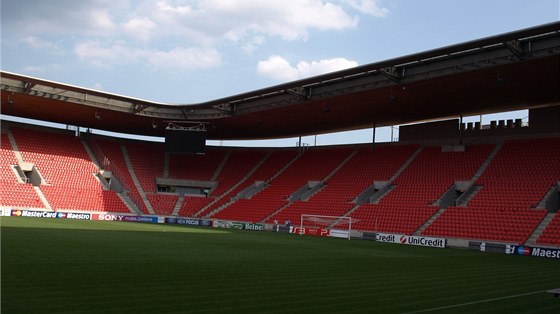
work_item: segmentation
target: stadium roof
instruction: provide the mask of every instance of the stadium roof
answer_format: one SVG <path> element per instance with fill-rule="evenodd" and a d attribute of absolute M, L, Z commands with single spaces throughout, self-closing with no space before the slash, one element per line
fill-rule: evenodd
<path fill-rule="evenodd" d="M 309 135 L 379 126 L 397 125 L 422 121 L 555 105 L 560 104 L 560 21 L 539 26 L 375 63 L 197 104 L 166 104 L 113 94 L 1 71 L 2 114 L 110 131 L 142 135 L 164 136 L 166 126 L 171 123 L 188 127 L 202 126 L 208 130 L 208 139 L 262 139 Z"/>

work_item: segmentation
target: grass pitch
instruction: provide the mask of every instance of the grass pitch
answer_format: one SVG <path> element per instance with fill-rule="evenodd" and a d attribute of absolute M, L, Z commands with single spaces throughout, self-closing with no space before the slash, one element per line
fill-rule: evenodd
<path fill-rule="evenodd" d="M 556 260 L 445 249 L 439 249 L 378 243 L 368 241 L 305 237 L 286 234 L 130 223 L 1 217 L 1 307 L 2 313 L 285 313 L 384 313 L 428 312 L 451 313 L 463 312 L 510 313 L 529 312 L 560 313 L 560 300 L 546 293 L 547 289 L 560 288 L 560 263 Z"/>

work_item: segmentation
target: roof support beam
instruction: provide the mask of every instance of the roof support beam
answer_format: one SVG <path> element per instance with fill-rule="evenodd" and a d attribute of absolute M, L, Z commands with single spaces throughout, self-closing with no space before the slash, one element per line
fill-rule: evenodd
<path fill-rule="evenodd" d="M 236 106 L 234 104 L 228 103 L 230 104 L 223 104 L 212 106 L 212 109 L 223 113 L 227 115 L 232 116 L 234 115 Z"/>
<path fill-rule="evenodd" d="M 310 96 L 306 89 L 307 88 L 301 87 L 295 87 L 297 88 L 287 89 L 283 91 L 286 93 L 294 96 L 300 100 L 305 101 L 309 100 Z"/>
<path fill-rule="evenodd" d="M 136 114 L 150 107 L 149 105 L 143 104 L 134 104 L 132 107 L 132 113 L 135 114 Z"/>
<path fill-rule="evenodd" d="M 504 42 L 504 44 L 519 60 L 523 60 L 521 45 L 519 41 L 520 40 L 512 40 Z"/>
<path fill-rule="evenodd" d="M 378 70 L 380 74 L 384 75 L 386 77 L 392 81 L 398 84 L 401 84 L 399 75 L 398 70 L 396 67 L 385 67 L 387 68 L 382 68 Z"/>
<path fill-rule="evenodd" d="M 36 85 L 36 83 L 28 82 L 24 82 L 23 89 L 23 91 L 25 94 L 29 94 L 34 86 Z"/>

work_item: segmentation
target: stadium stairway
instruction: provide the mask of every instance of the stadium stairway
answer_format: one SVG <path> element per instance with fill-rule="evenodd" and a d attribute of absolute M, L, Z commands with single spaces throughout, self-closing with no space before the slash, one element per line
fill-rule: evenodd
<path fill-rule="evenodd" d="M 86 142 L 98 161 L 103 161 L 100 165 L 102 169 L 111 172 L 111 186 L 116 187 L 117 194 L 129 209 L 133 213 L 140 215 L 147 214 L 148 211 L 142 200 L 139 192 L 133 182 L 132 178 L 128 172 L 126 162 L 122 153 L 121 145 L 118 141 L 105 139 L 94 137 L 87 137 Z"/>
<path fill-rule="evenodd" d="M 124 145 L 119 146 L 121 147 L 122 152 L 127 168 L 128 171 L 132 179 L 134 184 L 140 195 L 141 199 L 145 206 L 148 211 L 149 214 L 156 214 L 146 195 L 142 188 L 133 168 L 127 149 Z"/>
<path fill-rule="evenodd" d="M 247 187 L 260 179 L 264 179 L 265 184 L 266 184 L 264 189 L 260 189 L 254 194 L 249 197 L 252 198 L 266 190 L 272 181 L 284 173 L 293 164 L 300 159 L 303 154 L 299 153 L 293 154 L 289 152 L 283 152 L 281 153 L 271 154 L 263 165 L 259 167 L 253 176 L 246 180 L 248 183 Z M 224 210 L 230 210 L 238 204 L 236 203 L 246 201 L 243 199 L 239 199 L 236 195 L 219 207 L 206 213 L 198 213 L 197 217 L 212 218 L 216 215 L 220 215 Z"/>
<path fill-rule="evenodd" d="M 463 202 L 464 206 L 467 206 L 468 200 L 475 196 L 477 191 L 481 189 L 481 187 L 474 186 L 474 182 L 479 178 L 484 171 L 492 161 L 502 146 L 504 142 L 499 142 L 493 149 L 482 164 L 469 181 L 470 186 L 471 186 L 475 189 L 475 193 L 471 193 L 468 198 Z M 412 234 L 417 236 L 422 234 L 423 231 L 428 227 L 439 217 L 444 213 L 447 208 L 447 206 L 442 207 L 428 220 L 417 230 Z M 435 203 L 439 204 L 439 200 Z"/>
<path fill-rule="evenodd" d="M 528 139 L 506 140 L 494 158 L 475 183 L 483 187 L 468 203 L 467 207 L 450 206 L 442 215 L 425 229 L 422 234 L 428 236 L 440 236 L 453 238 L 478 239 L 520 244 L 526 243 L 541 223 L 547 214 L 547 210 L 537 208 L 538 204 L 542 203 L 544 197 L 560 177 L 560 138 L 542 138 L 538 139 Z"/>
<path fill-rule="evenodd" d="M 222 170 L 231 156 L 231 152 L 229 150 L 224 156 L 215 171 L 211 179 L 211 181 L 216 181 Z"/>
<path fill-rule="evenodd" d="M 524 245 L 533 246 L 537 244 L 537 241 L 547 227 L 554 218 L 556 214 L 557 213 L 548 213 L 542 220 L 531 235 L 530 235 L 528 239 L 524 244 Z"/>
<path fill-rule="evenodd" d="M 297 191 L 295 192 L 288 198 L 289 202 L 262 220 L 261 223 L 276 220 L 283 221 L 287 219 L 293 221 L 300 217 L 299 212 L 302 211 L 308 212 L 309 210 L 313 210 L 313 207 L 322 207 L 323 212 L 327 206 L 319 200 L 313 199 L 313 196 L 321 192 L 324 188 L 328 188 L 326 182 L 330 179 L 351 160 L 358 152 L 358 150 L 352 150 L 342 161 L 323 178 L 319 182 L 316 187 L 308 190 L 308 192 L 300 193 L 303 189 L 304 191 L 308 189 L 309 182 Z M 340 213 L 336 216 L 339 216 L 344 213 Z M 328 215 L 331 213 L 322 213 Z M 274 217 L 279 216 L 281 217 Z"/>
<path fill-rule="evenodd" d="M 264 163 L 271 157 L 272 151 L 266 153 L 266 155 L 240 180 L 221 195 L 219 196 L 195 214 L 195 217 L 198 217 L 208 215 L 210 216 L 217 212 L 223 208 L 229 206 L 228 197 L 232 197 L 235 191 L 239 191 L 241 186 L 246 186 L 247 181 L 257 170 L 261 168 Z M 217 207 L 214 205 L 218 205 Z M 224 205 L 224 207 L 220 207 Z"/>
<path fill-rule="evenodd" d="M 171 216 L 178 216 L 183 203 L 185 198 L 182 196 L 180 196 L 171 214 Z"/>
<path fill-rule="evenodd" d="M 417 149 L 408 159 L 399 169 L 388 181 L 390 185 L 396 179 L 416 158 L 422 151 L 424 149 L 421 147 Z"/>
<path fill-rule="evenodd" d="M 395 187 L 390 184 L 409 166 L 422 150 L 422 147 L 420 147 L 415 150 L 399 168 L 389 179 L 387 183 L 390 187 L 384 191 L 380 196 L 379 194 L 376 200 L 375 199 L 375 204 L 379 203 L 380 200 L 386 195 L 391 192 L 391 190 Z M 361 204 L 357 204 L 352 207 L 349 211 L 344 214 L 344 217 L 349 217 L 353 213 L 360 208 Z M 338 221 L 334 222 L 338 224 Z"/>
<path fill-rule="evenodd" d="M 14 154 L 18 162 L 19 163 L 23 163 L 24 161 L 14 136 L 12 132 L 8 128 L 7 133 L 8 137 Z"/>
<path fill-rule="evenodd" d="M 498 153 L 504 144 L 503 140 L 496 145 L 487 158 L 484 162 L 471 179 L 471 182 L 476 182 L 476 181 L 482 174 L 490 164 L 495 157 Z"/>
<path fill-rule="evenodd" d="M 45 207 L 46 208 L 50 210 L 53 210 L 53 208 L 40 188 L 36 186 L 33 187 L 39 198 Z"/>
<path fill-rule="evenodd" d="M 537 240 L 536 243 L 539 245 L 549 245 L 553 246 L 560 247 L 560 215 L 557 213 L 552 213 L 553 217 Z"/>
<path fill-rule="evenodd" d="M 90 147 L 87 143 L 87 142 L 82 139 L 81 142 L 83 145 L 90 159 L 95 166 L 98 170 L 98 172 L 101 168 L 101 167 L 98 161 Z"/>

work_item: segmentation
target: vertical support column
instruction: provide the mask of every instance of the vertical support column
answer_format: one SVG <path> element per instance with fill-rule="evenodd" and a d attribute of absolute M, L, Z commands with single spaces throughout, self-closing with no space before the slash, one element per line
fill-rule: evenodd
<path fill-rule="evenodd" d="M 460 114 L 459 131 L 459 145 L 463 145 L 463 116 L 464 115 Z"/>
<path fill-rule="evenodd" d="M 376 129 L 376 123 L 373 124 L 372 135 L 372 149 L 375 149 L 375 145 Z"/>

